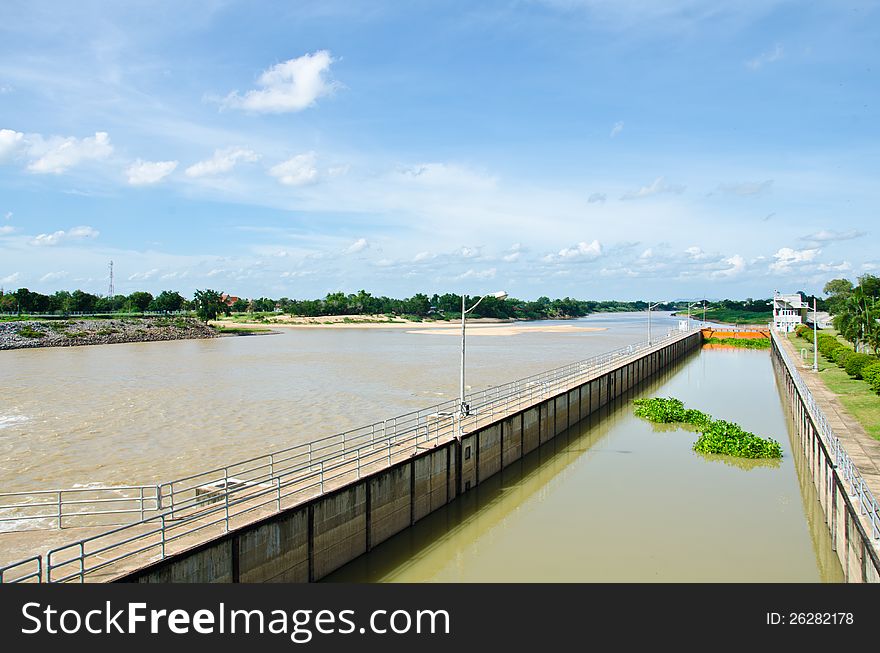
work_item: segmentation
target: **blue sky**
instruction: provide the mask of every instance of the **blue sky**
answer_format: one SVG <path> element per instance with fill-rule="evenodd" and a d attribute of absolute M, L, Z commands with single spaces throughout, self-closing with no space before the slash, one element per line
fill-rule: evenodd
<path fill-rule="evenodd" d="M 774 289 L 818 291 L 827 279 L 880 271 L 874 226 L 880 194 L 878 179 L 880 8 L 877 2 L 570 0 L 467 2 L 50 2 L 6 0 L 0 25 L 0 286 L 50 291 L 62 288 L 107 292 L 107 262 L 114 260 L 116 291 L 213 288 L 243 296 L 312 297 L 338 290 L 402 296 L 421 291 L 482 293 L 503 289 L 517 297 L 558 296 L 634 299 L 768 296 Z"/>

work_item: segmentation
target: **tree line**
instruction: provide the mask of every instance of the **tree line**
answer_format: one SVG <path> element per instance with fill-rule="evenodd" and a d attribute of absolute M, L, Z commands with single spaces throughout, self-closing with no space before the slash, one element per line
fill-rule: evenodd
<path fill-rule="evenodd" d="M 851 343 L 856 351 L 867 351 L 880 352 L 880 277 L 866 274 L 857 278 L 857 284 L 845 278 L 831 280 L 825 285 L 823 292 L 829 296 L 826 301 L 829 311 L 833 316 L 833 325 L 842 337 Z"/>
<path fill-rule="evenodd" d="M 222 314 L 251 312 L 258 313 L 280 312 L 296 316 L 313 317 L 332 315 L 407 315 L 423 318 L 434 316 L 441 318 L 460 317 L 461 295 L 450 293 L 428 295 L 422 292 L 403 299 L 374 295 L 364 290 L 355 293 L 333 292 L 320 299 L 225 298 L 225 294 L 212 289 L 197 290 L 189 300 L 177 291 L 166 290 L 155 296 L 148 292 L 138 291 L 127 295 L 101 296 L 78 290 L 71 291 L 61 290 L 49 295 L 22 288 L 8 292 L 0 291 L 0 313 L 28 314 L 129 313 L 193 311 L 210 320 Z M 579 300 L 568 297 L 553 299 L 544 296 L 532 301 L 510 298 L 503 300 L 486 297 L 471 314 L 475 317 L 495 318 L 544 319 L 581 317 L 597 312 L 646 310 L 648 304 L 642 300 L 632 302 Z M 674 303 L 657 308 L 671 310 L 676 307 Z M 479 297 L 468 297 L 469 307 Z"/>

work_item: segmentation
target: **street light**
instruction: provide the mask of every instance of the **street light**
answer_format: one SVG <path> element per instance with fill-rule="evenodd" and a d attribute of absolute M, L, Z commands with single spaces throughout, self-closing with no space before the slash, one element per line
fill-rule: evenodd
<path fill-rule="evenodd" d="M 818 348 L 817 339 L 817 324 L 818 320 L 817 313 L 817 302 L 815 294 L 814 296 L 814 304 L 813 319 L 814 331 L 813 338 L 814 352 L 812 371 L 814 372 L 818 372 L 818 360 L 817 362 L 818 353 L 817 346 Z"/>
<path fill-rule="evenodd" d="M 657 308 L 661 304 L 668 304 L 668 301 L 662 301 L 655 304 L 648 303 L 648 344 L 651 345 L 651 309 Z"/>
<path fill-rule="evenodd" d="M 691 317 L 690 316 L 690 309 L 693 307 L 697 306 L 701 303 L 699 302 L 694 302 L 687 305 L 687 329 L 689 332 L 690 328 L 690 321 Z"/>
<path fill-rule="evenodd" d="M 663 301 L 653 304 L 649 303 L 648 308 L 648 345 L 652 345 L 651 330 L 651 310 L 662 304 L 667 304 L 667 301 Z"/>
<path fill-rule="evenodd" d="M 503 291 L 500 291 L 482 296 L 473 306 L 466 310 L 466 295 L 462 294 L 461 329 L 461 355 L 460 378 L 460 406 L 459 413 L 460 417 L 466 417 L 469 413 L 469 408 L 465 401 L 465 341 L 466 315 L 472 311 L 487 297 L 492 297 L 499 300 L 503 300 L 507 298 L 507 293 Z"/>

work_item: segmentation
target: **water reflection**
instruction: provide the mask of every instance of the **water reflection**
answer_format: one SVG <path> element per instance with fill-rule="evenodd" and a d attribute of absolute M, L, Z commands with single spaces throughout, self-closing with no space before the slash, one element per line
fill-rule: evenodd
<path fill-rule="evenodd" d="M 840 581 L 842 576 L 819 512 L 804 509 L 811 501 L 798 476 L 787 427 L 767 352 L 739 350 L 696 353 L 665 374 L 650 380 L 596 415 L 563 434 L 476 489 L 333 574 L 328 581 L 526 581 L 650 581 L 791 582 Z M 789 444 L 781 461 L 741 461 L 722 456 L 701 456 L 692 451 L 693 436 L 679 428 L 665 430 L 632 415 L 631 399 L 643 396 L 673 396 Z"/>

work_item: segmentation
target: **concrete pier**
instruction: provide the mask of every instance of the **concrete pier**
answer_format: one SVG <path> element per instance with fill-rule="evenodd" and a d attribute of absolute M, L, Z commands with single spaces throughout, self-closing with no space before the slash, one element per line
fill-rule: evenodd
<path fill-rule="evenodd" d="M 223 534 L 113 578 L 123 582 L 299 582 L 317 581 L 502 471 L 506 467 L 700 345 L 702 334 L 696 330 L 619 361 L 572 387 L 560 388 L 549 396 L 537 394 L 532 405 L 518 407 L 509 414 L 500 414 L 479 423 L 472 430 L 415 453 L 297 505 L 237 527 Z"/>

